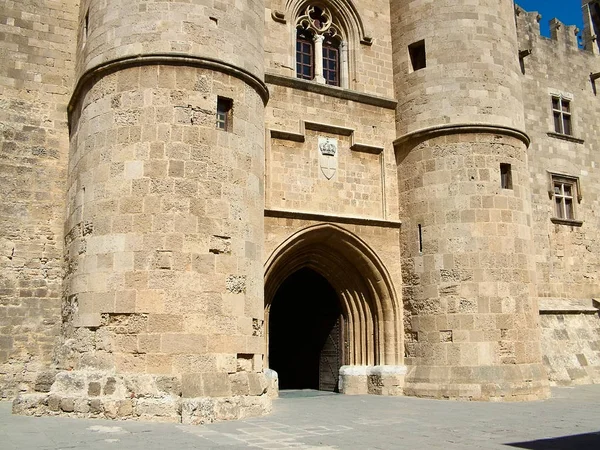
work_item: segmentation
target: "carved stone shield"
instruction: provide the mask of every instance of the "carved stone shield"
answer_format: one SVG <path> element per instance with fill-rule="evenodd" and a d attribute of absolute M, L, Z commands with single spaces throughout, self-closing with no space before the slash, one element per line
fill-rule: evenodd
<path fill-rule="evenodd" d="M 337 170 L 338 162 L 337 139 L 325 137 L 318 137 L 319 163 L 321 171 L 328 181 L 333 178 Z"/>

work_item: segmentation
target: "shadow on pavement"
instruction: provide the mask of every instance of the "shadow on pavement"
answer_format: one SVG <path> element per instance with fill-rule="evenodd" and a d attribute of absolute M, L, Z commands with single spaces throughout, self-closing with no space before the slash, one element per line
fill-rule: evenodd
<path fill-rule="evenodd" d="M 538 440 L 533 441 L 504 444 L 506 445 L 519 448 L 534 450 L 577 450 L 600 449 L 600 432 L 596 432 L 594 433 L 590 433 Z"/>

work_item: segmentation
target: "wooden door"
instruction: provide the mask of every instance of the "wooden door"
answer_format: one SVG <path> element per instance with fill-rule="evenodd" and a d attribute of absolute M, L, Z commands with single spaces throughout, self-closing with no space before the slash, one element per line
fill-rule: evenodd
<path fill-rule="evenodd" d="M 338 392 L 339 369 L 342 364 L 341 333 L 341 322 L 340 317 L 338 317 L 326 338 L 319 356 L 319 390 L 335 392 Z"/>

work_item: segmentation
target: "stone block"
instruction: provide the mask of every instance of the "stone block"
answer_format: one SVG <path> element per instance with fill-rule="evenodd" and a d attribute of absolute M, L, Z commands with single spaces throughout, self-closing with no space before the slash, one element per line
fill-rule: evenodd
<path fill-rule="evenodd" d="M 118 402 L 117 403 L 117 417 L 122 418 L 130 416 L 133 414 L 133 404 L 131 400 L 122 400 Z"/>
<path fill-rule="evenodd" d="M 50 392 L 51 387 L 55 380 L 56 375 L 56 371 L 45 371 L 38 374 L 35 381 L 34 387 L 35 391 L 40 392 Z"/>
<path fill-rule="evenodd" d="M 90 407 L 88 399 L 84 398 L 76 398 L 78 399 L 74 399 L 74 411 L 78 414 L 87 415 L 90 411 Z"/>
<path fill-rule="evenodd" d="M 170 396 L 179 397 L 182 393 L 182 385 L 181 381 L 179 377 L 169 376 L 157 376 L 153 378 L 155 379 L 156 387 L 161 394 Z"/>
<path fill-rule="evenodd" d="M 104 411 L 103 402 L 99 399 L 91 399 L 89 403 L 90 403 L 90 412 L 93 414 L 102 414 Z"/>
<path fill-rule="evenodd" d="M 102 390 L 102 386 L 100 382 L 90 382 L 88 386 L 88 395 L 94 397 L 94 396 L 98 396 L 101 394 Z"/>
<path fill-rule="evenodd" d="M 215 404 L 215 419 L 220 421 L 223 420 L 236 420 L 240 418 L 241 414 L 241 407 L 239 398 L 216 399 Z"/>
<path fill-rule="evenodd" d="M 74 399 L 70 398 L 62 398 L 60 401 L 60 409 L 64 412 L 73 412 L 75 409 L 75 404 Z"/>
<path fill-rule="evenodd" d="M 163 397 L 159 398 L 143 398 L 137 399 L 134 403 L 133 415 L 141 420 L 160 422 L 174 423 L 181 422 L 179 410 L 179 399 L 171 397 Z"/>
<path fill-rule="evenodd" d="M 212 397 L 224 397 L 231 396 L 231 386 L 227 374 L 223 373 L 203 373 L 202 378 L 204 395 Z M 253 381 L 249 375 L 249 383 L 251 395 L 258 395 L 252 393 Z"/>
<path fill-rule="evenodd" d="M 205 395 L 203 382 L 203 378 L 201 373 L 187 373 L 182 375 L 181 382 L 181 394 L 183 398 L 190 398 L 201 397 Z"/>
<path fill-rule="evenodd" d="M 57 411 L 60 409 L 61 399 L 59 396 L 54 395 L 50 395 L 48 398 L 47 402 L 48 408 L 50 411 Z"/>
<path fill-rule="evenodd" d="M 210 423 L 214 422 L 216 420 L 215 413 L 215 399 L 209 398 L 201 398 L 197 399 L 183 399 L 181 406 L 181 420 L 182 424 L 195 425 Z"/>
<path fill-rule="evenodd" d="M 116 391 L 117 382 L 115 378 L 113 377 L 108 377 L 103 387 L 103 395 L 107 395 L 108 396 L 113 395 Z"/>
<path fill-rule="evenodd" d="M 232 395 L 249 395 L 249 387 L 248 374 L 245 372 L 237 372 L 239 373 L 229 374 L 229 381 L 231 385 L 231 389 Z"/>

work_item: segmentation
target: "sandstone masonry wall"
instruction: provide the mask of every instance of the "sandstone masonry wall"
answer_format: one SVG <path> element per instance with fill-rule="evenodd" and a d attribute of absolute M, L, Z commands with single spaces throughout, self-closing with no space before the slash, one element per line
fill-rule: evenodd
<path fill-rule="evenodd" d="M 597 344 L 600 337 L 600 320 L 597 307 L 592 306 L 592 299 L 598 296 L 600 288 L 600 165 L 598 156 L 600 103 L 596 84 L 591 80 L 590 73 L 600 73 L 600 57 L 591 50 L 578 49 L 576 27 L 564 25 L 555 19 L 551 20 L 551 38 L 540 36 L 539 14 L 517 8 L 519 50 L 530 50 L 531 54 L 522 60 L 526 131 L 531 137 L 532 143 L 529 149 L 529 169 L 532 191 L 532 212 L 537 282 L 536 291 L 542 311 L 542 329 L 544 360 L 552 384 L 598 382 L 598 372 L 600 365 L 600 349 Z M 574 222 L 557 221 L 552 194 L 551 173 L 578 178 L 580 199 L 574 202 Z M 570 101 L 572 128 L 572 137 L 555 133 L 551 96 L 562 96 Z M 591 42 L 584 32 L 584 42 Z"/>
<path fill-rule="evenodd" d="M 537 13 L 520 11 L 517 16 L 520 49 L 531 49 L 531 55 L 525 58 L 523 80 L 526 115 L 526 128 L 532 139 L 529 155 L 532 186 L 533 218 L 536 257 L 537 287 L 539 297 L 590 299 L 598 294 L 600 279 L 600 262 L 597 257 L 600 252 L 600 163 L 598 157 L 598 144 L 600 137 L 597 118 L 600 113 L 600 100 L 590 79 L 590 73 L 600 72 L 600 57 L 577 47 L 575 27 L 553 22 L 553 38 L 546 38 L 540 35 Z M 575 203 L 575 219 L 584 222 L 580 227 L 554 223 L 550 220 L 555 216 L 553 199 L 549 197 L 550 181 L 549 171 L 579 178 L 581 190 L 581 201 Z M 552 93 L 570 95 L 572 112 L 573 136 L 561 136 L 554 133 L 551 97 Z"/>
<path fill-rule="evenodd" d="M 391 143 L 394 137 L 394 113 L 393 109 L 327 96 L 298 89 L 270 84 L 271 98 L 266 110 L 266 125 L 271 135 L 266 157 L 266 201 L 269 208 L 361 217 L 398 219 L 398 211 L 396 171 L 395 160 Z M 326 178 L 320 167 L 318 141 L 320 136 L 338 140 L 337 169 L 331 179 Z M 298 141 L 302 127 L 303 139 Z M 363 144 L 362 148 L 354 144 Z"/>
<path fill-rule="evenodd" d="M 79 0 L 7 0 L 0 7 L 0 150 L 0 398 L 13 398 L 17 393 L 32 390 L 36 382 L 36 374 L 50 367 L 56 341 L 60 332 L 61 320 L 64 196 L 68 149 L 67 107 L 73 83 L 75 41 Z"/>

